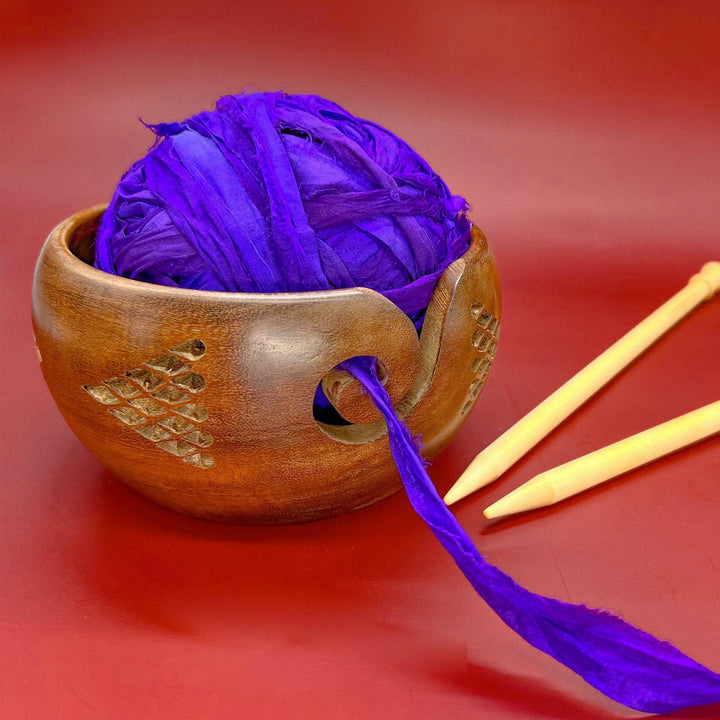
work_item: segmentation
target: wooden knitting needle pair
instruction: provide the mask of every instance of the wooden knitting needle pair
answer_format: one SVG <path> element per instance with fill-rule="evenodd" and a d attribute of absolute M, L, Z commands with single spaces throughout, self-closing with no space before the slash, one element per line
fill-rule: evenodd
<path fill-rule="evenodd" d="M 558 425 L 583 404 L 666 332 L 699 305 L 713 297 L 720 289 L 720 262 L 709 262 L 692 278 L 684 288 L 568 381 L 484 450 L 475 458 L 443 499 L 450 505 L 494 481 Z M 485 510 L 485 517 L 494 518 L 552 504 L 720 431 L 720 400 L 537 476 Z"/>

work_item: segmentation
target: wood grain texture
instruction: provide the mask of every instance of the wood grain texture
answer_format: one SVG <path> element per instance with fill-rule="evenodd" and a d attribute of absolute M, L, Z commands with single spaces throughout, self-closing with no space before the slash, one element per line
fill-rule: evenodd
<path fill-rule="evenodd" d="M 343 360 L 360 355 L 375 355 L 382 364 L 391 398 L 414 434 L 422 434 L 426 457 L 437 455 L 464 421 L 482 388 L 494 356 L 501 312 L 500 290 L 494 258 L 483 235 L 475 228 L 469 251 L 446 269 L 436 288 L 419 339 L 411 322 L 397 307 L 376 292 L 362 288 L 304 293 L 256 294 L 209 292 L 162 287 L 105 274 L 91 266 L 94 236 L 103 206 L 76 214 L 52 231 L 39 257 L 33 288 L 33 324 L 44 378 L 67 424 L 100 462 L 130 486 L 168 508 L 204 518 L 243 523 L 291 523 L 344 513 L 380 500 L 401 486 L 385 437 L 385 429 L 353 380 L 333 369 Z M 312 404 L 320 382 L 350 425 L 326 425 L 314 419 Z"/>

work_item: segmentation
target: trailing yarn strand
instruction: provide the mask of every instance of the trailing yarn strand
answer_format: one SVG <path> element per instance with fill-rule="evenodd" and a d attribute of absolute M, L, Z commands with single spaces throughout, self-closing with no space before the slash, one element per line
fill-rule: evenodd
<path fill-rule="evenodd" d="M 580 675 L 590 684 L 616 701 L 643 712 L 664 713 L 690 706 L 720 702 L 720 676 L 686 656 L 669 643 L 663 642 L 607 612 L 567 603 L 530 592 L 484 559 L 438 494 L 425 469 L 425 463 L 409 431 L 396 414 L 389 398 L 377 375 L 375 358 L 362 357 L 349 360 L 342 366 L 361 382 L 386 421 L 391 450 L 413 508 L 426 523 L 478 593 L 508 626 L 535 647 L 550 655 Z"/>

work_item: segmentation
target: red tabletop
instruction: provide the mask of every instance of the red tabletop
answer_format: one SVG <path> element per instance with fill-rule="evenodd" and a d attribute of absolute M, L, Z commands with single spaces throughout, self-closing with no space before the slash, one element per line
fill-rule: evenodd
<path fill-rule="evenodd" d="M 108 200 L 121 173 L 152 141 L 140 122 L 180 119 L 246 87 L 318 93 L 391 128 L 422 153 L 455 191 L 467 197 L 499 260 L 505 311 L 496 363 L 472 416 L 430 471 L 439 490 L 445 493 L 475 453 L 685 284 L 706 260 L 720 259 L 720 9 L 715 2 L 428 2 L 116 3 L 6 2 L 3 6 L 2 434 L 0 716 L 17 719 L 232 718 L 625 718 L 639 715 L 606 699 L 578 677 L 518 639 L 478 598 L 401 494 L 352 515 L 300 526 L 232 527 L 190 519 L 157 507 L 111 477 L 68 431 L 43 384 L 33 348 L 29 307 L 31 275 L 40 246 L 53 225 L 78 210 Z M 483 519 L 482 508 L 542 470 L 717 399 L 720 391 L 720 302 L 702 306 L 496 483 L 455 507 L 458 517 L 487 558 L 537 592 L 614 611 L 720 672 L 720 439 L 708 440 L 555 507 L 493 524 Z M 716 707 L 674 713 L 673 718 L 720 717 Z"/>

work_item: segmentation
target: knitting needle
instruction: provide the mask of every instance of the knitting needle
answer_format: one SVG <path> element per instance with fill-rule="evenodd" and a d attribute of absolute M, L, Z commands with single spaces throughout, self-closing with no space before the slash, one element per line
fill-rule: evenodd
<path fill-rule="evenodd" d="M 720 400 L 590 453 L 536 476 L 484 510 L 484 517 L 491 519 L 551 505 L 664 456 L 720 432 Z"/>
<path fill-rule="evenodd" d="M 702 302 L 711 299 L 720 289 L 720 262 L 714 261 L 705 264 L 697 274 L 690 278 L 686 286 L 568 381 L 491 444 L 476 457 L 445 496 L 444 500 L 449 505 L 494 481 L 558 425 L 592 396 L 666 332 Z"/>

